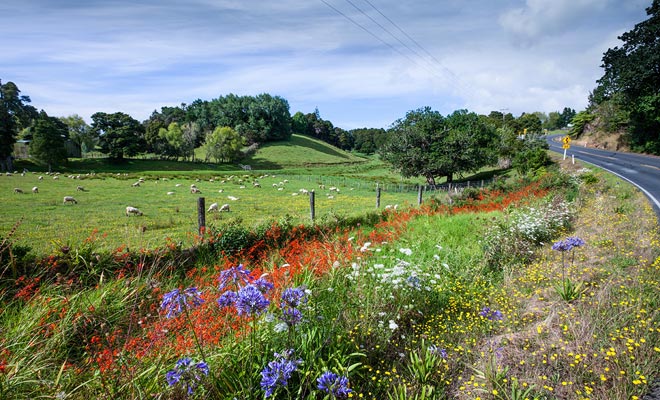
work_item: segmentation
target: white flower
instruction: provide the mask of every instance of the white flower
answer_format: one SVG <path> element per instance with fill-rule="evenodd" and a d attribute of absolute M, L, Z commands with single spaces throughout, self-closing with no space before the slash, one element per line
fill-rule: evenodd
<path fill-rule="evenodd" d="M 371 244 L 371 242 L 365 242 L 361 248 L 360 251 L 363 252 L 367 251 L 369 247 Z"/>
<path fill-rule="evenodd" d="M 412 254 L 412 250 L 408 248 L 400 248 L 399 251 L 404 254 L 410 256 Z"/>
<path fill-rule="evenodd" d="M 440 256 L 436 254 L 434 256 L 433 254 L 433 258 L 436 260 L 439 260 L 440 258 Z"/>
<path fill-rule="evenodd" d="M 284 332 L 288 330 L 288 325 L 284 322 L 280 322 L 274 326 L 274 330 L 277 334 L 278 333 Z"/>
<path fill-rule="evenodd" d="M 398 327 L 394 320 L 389 320 L 389 329 L 393 331 L 397 329 Z"/>
<path fill-rule="evenodd" d="M 442 250 L 443 249 L 441 245 L 437 245 L 435 246 L 438 250 Z"/>

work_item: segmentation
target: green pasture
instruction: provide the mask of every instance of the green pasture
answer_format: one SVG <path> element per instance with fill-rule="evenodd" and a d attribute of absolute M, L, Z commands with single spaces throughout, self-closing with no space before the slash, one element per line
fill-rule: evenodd
<path fill-rule="evenodd" d="M 131 186 L 141 177 L 136 174 L 112 174 L 71 176 L 62 174 L 56 179 L 43 173 L 0 175 L 0 195 L 3 200 L 3 206 L 0 212 L 0 236 L 4 237 L 18 221 L 22 221 L 11 239 L 17 244 L 30 246 L 35 253 L 42 254 L 66 245 L 74 247 L 83 242 L 94 230 L 98 230 L 98 236 L 107 235 L 99 244 L 101 248 L 113 248 L 123 244 L 133 248 L 151 248 L 164 245 L 167 237 L 187 245 L 192 242 L 192 233 L 197 232 L 197 206 L 199 197 L 205 197 L 206 209 L 211 203 L 230 204 L 230 212 L 206 214 L 207 225 L 220 229 L 225 223 L 236 222 L 251 226 L 286 217 L 297 223 L 310 223 L 310 197 L 300 190 L 315 191 L 315 207 L 316 221 L 359 215 L 376 210 L 376 183 L 342 177 L 304 176 L 250 173 L 237 175 L 207 175 L 206 179 L 175 176 L 169 179 L 165 171 L 157 178 L 150 176 L 138 187 Z M 390 205 L 417 205 L 417 191 L 401 192 L 399 185 L 382 186 L 381 208 Z M 125 216 L 125 206 L 138 207 L 144 216 Z M 63 204 L 63 196 L 73 196 L 79 204 Z M 201 190 L 201 194 L 191 194 L 190 184 L 194 184 Z M 14 188 L 22 188 L 23 194 L 14 193 Z M 33 186 L 38 186 L 39 193 L 30 192 Z M 83 186 L 86 191 L 78 191 L 77 186 Z M 230 201 L 229 195 L 239 199 Z M 329 189 L 335 186 L 339 191 Z"/>

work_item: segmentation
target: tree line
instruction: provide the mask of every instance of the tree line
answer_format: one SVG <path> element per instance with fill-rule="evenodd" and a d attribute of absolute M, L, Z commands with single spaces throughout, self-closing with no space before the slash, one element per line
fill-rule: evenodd
<path fill-rule="evenodd" d="M 637 24 L 629 31 L 618 37 L 624 44 L 609 49 L 604 53 L 601 66 L 604 70 L 604 75 L 597 81 L 597 85 L 590 94 L 588 107 L 577 115 L 571 134 L 576 137 L 582 135 L 588 126 L 604 132 L 624 132 L 623 138 L 633 151 L 660 155 L 660 0 L 654 0 L 651 6 L 645 9 L 649 18 Z"/>
<path fill-rule="evenodd" d="M 478 115 L 461 109 L 445 117 L 427 107 L 409 112 L 405 118 L 396 121 L 389 129 L 369 128 L 345 130 L 322 118 L 318 109 L 311 113 L 290 115 L 288 102 L 283 98 L 266 94 L 255 96 L 239 96 L 232 94 L 207 101 L 199 100 L 176 107 L 163 107 L 141 123 L 123 112 L 93 114 L 90 126 L 78 115 L 56 118 L 31 106 L 29 97 L 20 95 L 18 87 L 12 82 L 0 83 L 2 98 L 0 105 L 0 130 L 2 166 L 3 171 L 12 171 L 11 154 L 17 138 L 29 140 L 30 157 L 50 169 L 66 161 L 69 155 L 64 145 L 67 141 L 76 148 L 78 154 L 97 151 L 116 161 L 146 153 L 165 159 L 182 160 L 195 160 L 195 149 L 201 148 L 206 161 L 225 163 L 235 162 L 263 143 L 288 139 L 293 132 L 317 138 L 342 149 L 368 155 L 377 153 L 405 176 L 424 176 L 432 185 L 437 177 L 445 176 L 450 182 L 454 175 L 475 170 L 503 158 L 508 165 L 516 164 L 515 158 L 522 150 L 520 138 L 538 136 L 543 130 L 565 125 L 576 112 L 567 107 L 560 113 L 524 113 L 519 117 L 494 111 L 487 115 Z"/>

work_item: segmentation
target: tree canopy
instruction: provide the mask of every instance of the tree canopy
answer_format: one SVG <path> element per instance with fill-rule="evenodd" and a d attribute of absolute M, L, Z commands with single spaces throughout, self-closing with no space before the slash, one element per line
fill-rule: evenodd
<path fill-rule="evenodd" d="M 29 147 L 31 157 L 41 164 L 47 165 L 49 172 L 52 171 L 52 167 L 61 164 L 67 160 L 67 152 L 65 146 L 65 142 L 69 134 L 68 126 L 58 118 L 49 116 L 42 110 L 38 116 L 33 131 L 32 140 Z"/>
<path fill-rule="evenodd" d="M 660 0 L 653 0 L 652 5 L 646 9 L 648 19 L 635 25 L 633 29 L 618 37 L 624 44 L 607 50 L 602 57 L 604 73 L 590 99 L 596 105 L 615 100 L 617 95 L 621 95 L 615 105 L 621 105 L 629 114 L 629 137 L 633 149 L 660 154 Z"/>
<path fill-rule="evenodd" d="M 28 96 L 20 95 L 20 91 L 14 82 L 8 82 L 3 85 L 0 79 L 0 169 L 3 171 L 9 171 L 13 170 L 12 155 L 18 132 L 22 129 L 30 126 L 33 119 L 37 117 L 37 110 L 29 104 L 31 100 Z"/>
<path fill-rule="evenodd" d="M 98 112 L 92 115 L 92 130 L 98 135 L 101 151 L 106 154 L 112 159 L 116 161 L 122 160 L 126 157 L 134 156 L 144 151 L 145 144 L 144 137 L 144 127 L 136 120 L 124 113 L 118 112 L 111 114 Z"/>
<path fill-rule="evenodd" d="M 475 171 L 496 161 L 495 141 L 497 137 L 494 126 L 485 122 L 476 114 L 463 110 L 459 110 L 445 117 L 428 107 L 407 112 L 406 118 L 397 120 L 390 129 L 389 140 L 380 151 L 381 156 L 405 177 L 424 176 L 428 184 L 435 185 L 437 177 L 446 177 L 448 182 L 453 182 L 453 175 Z"/>

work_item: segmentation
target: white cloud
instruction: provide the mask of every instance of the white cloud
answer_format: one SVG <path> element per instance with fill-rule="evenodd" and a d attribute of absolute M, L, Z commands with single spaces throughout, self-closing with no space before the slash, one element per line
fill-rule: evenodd
<path fill-rule="evenodd" d="M 504 29 L 512 35 L 519 45 L 531 45 L 544 36 L 552 36 L 576 29 L 580 25 L 580 21 L 587 16 L 595 14 L 604 9 L 611 0 L 526 0 L 525 6 L 511 9 L 500 15 L 499 22 Z"/>

